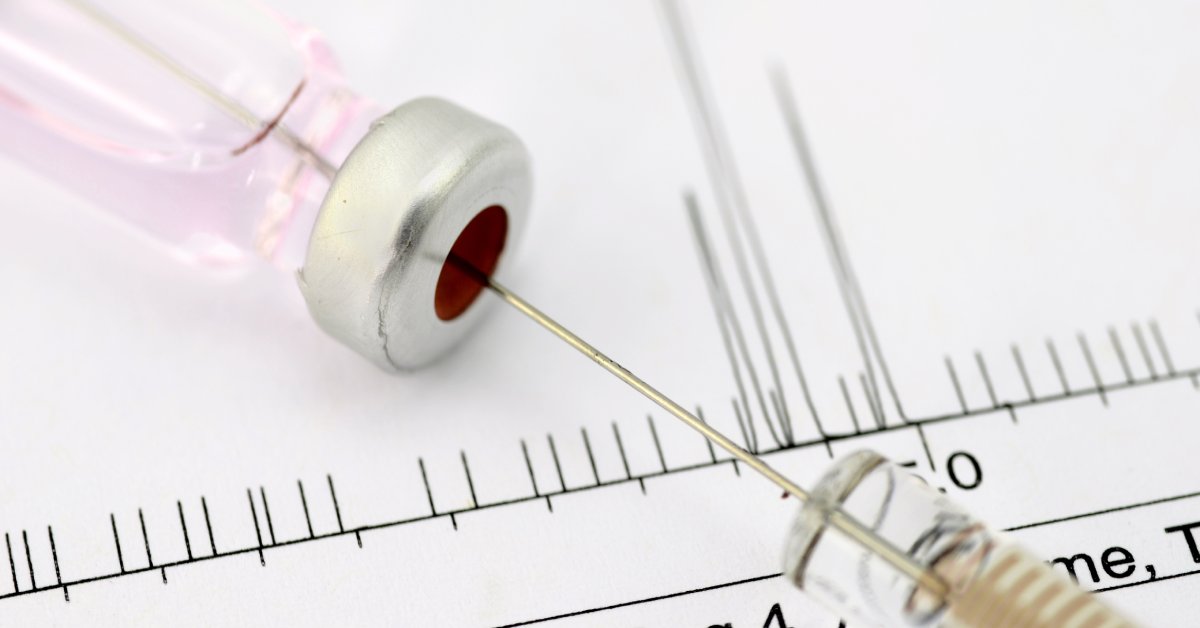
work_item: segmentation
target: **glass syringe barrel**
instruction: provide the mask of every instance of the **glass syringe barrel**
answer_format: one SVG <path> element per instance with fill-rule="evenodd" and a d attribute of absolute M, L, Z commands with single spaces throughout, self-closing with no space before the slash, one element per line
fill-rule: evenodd
<path fill-rule="evenodd" d="M 836 462 L 809 495 L 794 524 L 785 557 L 786 575 L 794 584 L 835 611 L 878 626 L 1017 626 L 1035 628 L 1113 628 L 1133 625 L 1009 539 L 993 531 L 948 498 L 902 468 L 869 451 L 859 451 Z M 834 511 L 846 513 L 901 550 L 947 585 L 947 596 L 932 595 L 893 567 L 827 523 Z"/>
<path fill-rule="evenodd" d="M 285 129 L 336 168 L 384 110 L 348 90 L 322 37 L 256 4 L 218 0 L 174 0 L 164 3 L 129 0 L 14 0 L 0 4 L 0 146 L 13 157 L 50 176 L 161 241 L 182 257 L 212 263 L 232 263 L 254 252 L 290 270 L 300 266 L 314 218 L 330 182 L 271 129 Z M 200 81 L 244 109 L 259 125 L 237 118 L 197 88 Z M 187 70 L 186 78 L 171 72 L 171 63 Z M 121 29 L 133 34 L 136 41 L 121 36 Z"/>

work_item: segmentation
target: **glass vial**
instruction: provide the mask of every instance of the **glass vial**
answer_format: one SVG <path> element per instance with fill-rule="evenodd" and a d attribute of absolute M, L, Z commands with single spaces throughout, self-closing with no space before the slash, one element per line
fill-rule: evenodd
<path fill-rule="evenodd" d="M 130 0 L 16 0 L 0 4 L 0 143 L 7 152 L 168 245 L 179 257 L 212 264 L 234 264 L 253 252 L 289 270 L 300 267 L 315 215 L 330 182 L 274 130 L 285 129 L 335 169 L 384 110 L 348 89 L 322 36 L 257 4 L 224 0 L 174 0 L 165 3 Z M 211 89 L 243 109 L 253 120 L 240 119 L 204 93 Z"/>

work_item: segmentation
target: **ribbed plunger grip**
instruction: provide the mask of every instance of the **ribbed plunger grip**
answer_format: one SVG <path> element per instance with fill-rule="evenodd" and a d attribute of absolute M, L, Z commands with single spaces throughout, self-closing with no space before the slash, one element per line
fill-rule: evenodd
<path fill-rule="evenodd" d="M 1097 596 L 1088 593 L 1015 544 L 1008 544 L 998 549 L 989 566 L 957 596 L 944 619 L 944 625 L 953 628 L 1017 627 L 1030 628 L 1132 628 L 1134 624 L 1103 603 Z"/>

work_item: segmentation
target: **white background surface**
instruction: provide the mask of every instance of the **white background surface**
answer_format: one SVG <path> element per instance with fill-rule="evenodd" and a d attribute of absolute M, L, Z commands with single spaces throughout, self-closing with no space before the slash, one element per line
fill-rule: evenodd
<path fill-rule="evenodd" d="M 1138 378 L 1148 375 L 1130 337 L 1130 321 L 1158 320 L 1180 370 L 1200 365 L 1195 234 L 1200 151 L 1199 14 L 1184 4 L 1032 3 L 990 8 L 762 3 L 688 6 L 818 405 L 831 432 L 851 429 L 835 377 L 855 381 L 860 367 L 806 191 L 766 81 L 766 62 L 782 60 L 796 89 L 816 155 L 909 415 L 924 418 L 959 410 L 942 358 L 954 359 L 970 407 L 989 405 L 972 353 L 987 357 L 1001 401 L 1025 398 L 1008 347 L 1019 342 L 1039 396 L 1057 391 L 1058 381 L 1042 344 L 1053 337 L 1075 388 L 1092 386 L 1074 335 L 1087 334 L 1105 383 L 1124 381 L 1106 329 L 1116 325 Z M 539 482 L 557 485 L 544 434 L 555 435 L 569 487 L 592 481 L 577 429 L 589 428 L 603 480 L 624 475 L 608 423 L 619 422 L 634 474 L 654 471 L 660 463 L 644 428 L 649 405 L 514 313 L 497 309 L 469 344 L 441 364 L 408 377 L 387 376 L 322 335 L 309 320 L 291 279 L 262 264 L 234 280 L 174 264 L 152 245 L 9 158 L 0 163 L 0 185 L 9 199 L 0 231 L 0 525 L 15 538 L 28 529 L 40 586 L 53 578 L 44 526 L 53 525 L 64 581 L 115 570 L 109 514 L 118 519 L 127 567 L 144 566 L 136 509 L 143 508 L 157 562 L 183 557 L 174 501 L 183 500 L 196 546 L 200 494 L 206 496 L 222 549 L 254 545 L 244 490 L 266 487 L 279 538 L 304 536 L 294 481 L 304 480 L 317 532 L 337 529 L 322 477 L 333 474 L 346 528 L 419 516 L 428 508 L 415 459 L 423 456 L 441 510 L 470 505 L 458 452 L 467 452 L 481 503 L 523 497 L 530 491 L 518 440 L 527 438 Z M 655 7 L 649 3 L 374 3 L 280 3 L 281 10 L 324 29 L 356 88 L 385 104 L 437 93 L 503 122 L 524 138 L 535 158 L 535 209 L 524 243 L 505 271 L 505 282 L 686 405 L 700 403 L 717 427 L 736 433 L 728 402 L 734 391 L 688 233 L 680 192 L 695 189 L 713 231 L 719 225 L 688 110 Z M 0 624 L 236 624 L 497 625 L 773 574 L 791 509 L 769 485 L 721 466 L 635 483 L 561 497 L 550 515 L 540 501 L 466 514 L 455 531 L 446 519 L 364 533 L 362 551 L 350 536 L 267 551 L 265 569 L 252 554 L 171 569 L 167 587 L 154 572 L 74 587 L 67 605 L 58 591 L 0 601 Z M 987 480 L 977 491 L 952 493 L 1000 528 L 1200 491 L 1191 450 L 1200 395 L 1183 379 L 1111 395 L 1107 410 L 1094 396 L 1023 411 L 1018 428 L 1002 413 L 927 428 L 933 458 L 969 447 L 983 462 Z M 794 626 L 837 624 L 778 581 L 768 581 L 576 618 L 561 625 L 758 626 L 777 600 Z M 1200 519 L 1200 501 L 1183 501 L 1017 535 L 1048 558 L 1123 544 L 1163 575 L 1194 568 L 1179 539 L 1160 528 Z M 1113 603 L 1153 625 L 1177 624 L 1197 611 L 1194 578 L 1109 593 Z M 709 455 L 699 440 L 655 415 L 671 467 L 701 462 Z M 915 434 L 897 432 L 835 445 L 835 454 L 867 446 L 926 465 Z M 828 461 L 819 447 L 771 459 L 809 485 Z M 797 420 L 799 437 L 816 436 L 811 424 Z M 786 389 L 798 418 L 801 393 Z"/>

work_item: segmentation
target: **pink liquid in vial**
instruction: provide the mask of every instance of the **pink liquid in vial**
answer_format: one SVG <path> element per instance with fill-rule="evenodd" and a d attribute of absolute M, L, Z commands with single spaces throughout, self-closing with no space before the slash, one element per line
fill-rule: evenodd
<path fill-rule="evenodd" d="M 270 130 L 273 124 L 286 128 L 336 169 L 383 109 L 347 89 L 329 49 L 319 34 L 258 5 L 221 0 L 176 0 L 159 4 L 126 0 L 16 0 L 0 3 L 0 144 L 6 152 L 167 244 L 178 257 L 209 264 L 234 264 L 255 253 L 288 270 L 300 267 L 314 218 L 330 182 Z M 158 54 L 252 113 L 258 123 L 252 126 L 235 117 L 153 55 Z"/>

